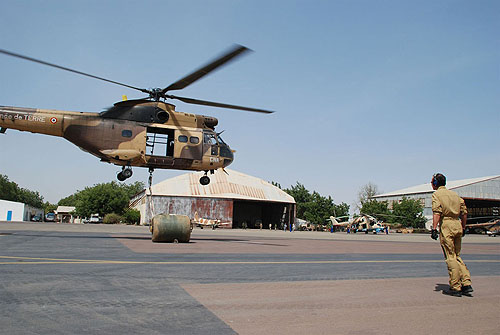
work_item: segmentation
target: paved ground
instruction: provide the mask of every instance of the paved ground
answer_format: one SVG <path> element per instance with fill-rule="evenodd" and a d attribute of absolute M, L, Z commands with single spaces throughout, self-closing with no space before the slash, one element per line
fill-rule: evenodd
<path fill-rule="evenodd" d="M 438 242 L 432 241 L 428 235 L 376 235 L 308 232 L 195 230 L 189 244 L 152 244 L 147 227 L 120 226 L 0 223 L 0 334 L 116 334 L 120 333 L 159 334 L 391 334 L 413 333 L 497 334 L 500 302 L 500 238 L 469 235 L 464 239 L 463 256 L 473 276 L 474 297 L 455 298 L 440 294 L 447 285 L 447 273 Z"/>

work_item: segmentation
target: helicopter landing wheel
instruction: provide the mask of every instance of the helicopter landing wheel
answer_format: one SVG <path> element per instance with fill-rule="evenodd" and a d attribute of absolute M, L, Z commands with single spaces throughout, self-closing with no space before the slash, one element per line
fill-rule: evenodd
<path fill-rule="evenodd" d="M 132 176 L 133 172 L 131 168 L 129 167 L 125 168 L 124 166 L 121 172 L 117 174 L 117 179 L 120 181 L 124 181 Z"/>
<path fill-rule="evenodd" d="M 131 168 L 129 167 L 124 169 L 123 168 L 122 174 L 125 178 L 126 179 L 130 178 L 132 176 L 133 172 Z"/>
<path fill-rule="evenodd" d="M 117 174 L 117 179 L 122 182 L 126 180 L 127 178 L 124 177 L 122 172 L 121 172 Z"/>
<path fill-rule="evenodd" d="M 210 179 L 209 177 L 205 175 L 206 176 L 202 176 L 200 179 L 200 184 L 206 186 L 204 185 L 208 185 L 210 183 Z"/>

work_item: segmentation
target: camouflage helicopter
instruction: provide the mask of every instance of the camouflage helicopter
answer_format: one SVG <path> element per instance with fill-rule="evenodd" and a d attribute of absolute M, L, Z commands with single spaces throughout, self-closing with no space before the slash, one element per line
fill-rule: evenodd
<path fill-rule="evenodd" d="M 219 57 L 206 65 L 164 88 L 145 89 L 118 82 L 1 49 L 0 53 L 45 65 L 140 91 L 148 95 L 143 99 L 121 101 L 101 113 L 79 112 L 0 106 L 0 133 L 5 133 L 7 129 L 13 129 L 62 137 L 105 162 L 123 167 L 117 175 L 118 180 L 123 181 L 131 177 L 133 166 L 149 168 L 150 176 L 154 169 L 173 169 L 203 171 L 206 173 L 200 178 L 201 185 L 207 185 L 211 182 L 207 172 L 213 173 L 216 169 L 227 167 L 234 159 L 233 151 L 215 131 L 218 121 L 215 117 L 177 112 L 174 105 L 166 102 L 167 99 L 176 99 L 185 103 L 263 113 L 272 113 L 272 111 L 171 95 L 166 92 L 183 89 L 228 62 L 249 51 L 245 46 L 235 45 Z"/>

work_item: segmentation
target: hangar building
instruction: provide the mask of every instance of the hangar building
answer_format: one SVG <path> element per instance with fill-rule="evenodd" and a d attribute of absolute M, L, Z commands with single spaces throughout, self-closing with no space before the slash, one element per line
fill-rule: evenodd
<path fill-rule="evenodd" d="M 154 214 L 168 213 L 186 215 L 192 219 L 197 211 L 200 218 L 217 219 L 224 223 L 228 223 L 227 228 L 242 228 L 244 221 L 249 228 L 259 228 L 261 223 L 263 227 L 269 229 L 270 224 L 274 227 L 282 227 L 283 223 L 288 224 L 295 221 L 295 202 L 294 198 L 275 186 L 261 179 L 232 170 L 226 169 L 227 174 L 220 170 L 210 175 L 211 181 L 209 185 L 203 186 L 199 183 L 200 173 L 198 172 L 184 174 L 164 181 L 152 186 L 152 207 Z M 148 224 L 151 220 L 150 196 L 149 188 L 136 195 L 131 201 L 130 207 L 139 210 L 141 214 L 141 224 Z"/>
<path fill-rule="evenodd" d="M 446 188 L 455 191 L 458 195 L 464 199 L 468 210 L 468 220 L 475 218 L 472 223 L 478 223 L 490 221 L 491 217 L 500 215 L 500 176 L 491 176 L 487 177 L 451 181 L 447 181 Z M 375 196 L 371 198 L 378 201 L 388 201 L 389 209 L 392 209 L 393 202 L 400 202 L 403 197 L 419 200 L 424 207 L 423 215 L 429 220 L 432 220 L 432 195 L 433 191 L 430 183 L 415 186 Z"/>

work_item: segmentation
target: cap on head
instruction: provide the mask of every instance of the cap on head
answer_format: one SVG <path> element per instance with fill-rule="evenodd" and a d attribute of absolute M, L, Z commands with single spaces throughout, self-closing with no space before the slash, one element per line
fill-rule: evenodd
<path fill-rule="evenodd" d="M 446 178 L 443 174 L 439 173 L 437 173 L 433 175 L 432 180 L 431 182 L 433 186 L 438 187 L 447 185 L 446 184 Z"/>

